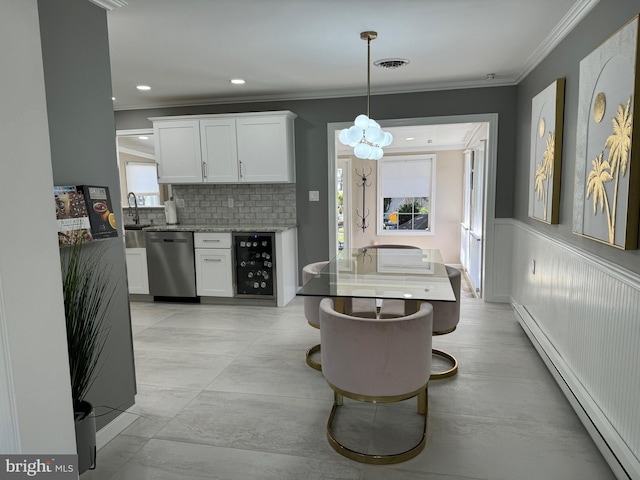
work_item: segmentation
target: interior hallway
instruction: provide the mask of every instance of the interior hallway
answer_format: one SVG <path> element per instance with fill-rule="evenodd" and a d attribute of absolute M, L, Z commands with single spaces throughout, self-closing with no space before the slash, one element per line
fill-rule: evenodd
<path fill-rule="evenodd" d="M 615 478 L 506 304 L 485 304 L 481 299 L 462 298 L 462 317 L 457 331 L 434 339 L 434 345 L 454 353 L 460 362 L 460 373 L 453 378 L 430 382 L 426 449 L 412 460 L 393 466 L 372 466 L 350 461 L 336 453 L 327 442 L 325 429 L 334 396 L 320 373 L 306 366 L 304 351 L 319 340 L 319 331 L 307 326 L 300 297 L 284 308 L 138 303 L 131 304 L 138 386 L 137 407 L 142 416 L 98 453 L 98 469 L 84 474 L 82 479 L 241 479 L 306 480 L 325 479 L 386 480 L 490 480 L 605 480 Z M 359 404 L 345 401 L 345 415 L 335 420 L 346 426 L 351 444 L 366 443 L 373 449 L 396 448 L 416 431 L 415 399 L 392 405 Z M 403 425 L 400 429 L 372 439 L 356 422 Z"/>

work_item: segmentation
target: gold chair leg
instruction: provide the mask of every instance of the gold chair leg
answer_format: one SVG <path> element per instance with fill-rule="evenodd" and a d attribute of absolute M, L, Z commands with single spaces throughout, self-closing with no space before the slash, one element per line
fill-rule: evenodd
<path fill-rule="evenodd" d="M 432 373 L 430 376 L 430 380 L 434 380 L 446 378 L 450 377 L 457 374 L 458 368 L 458 362 L 456 358 L 452 355 L 444 351 L 436 349 L 432 349 L 432 354 L 438 356 L 447 360 L 452 364 L 451 368 L 445 371 L 436 373 Z"/>
<path fill-rule="evenodd" d="M 424 448 L 426 444 L 427 414 L 427 388 L 418 395 L 418 412 L 424 417 L 423 430 L 420 441 L 413 447 L 401 453 L 395 454 L 382 454 L 378 455 L 359 452 L 351 449 L 341 444 L 335 437 L 331 428 L 337 408 L 342 405 L 342 395 L 338 394 L 333 395 L 335 399 L 327 424 L 327 436 L 330 444 L 334 450 L 345 457 L 358 462 L 369 464 L 384 465 L 400 463 L 413 458 L 419 454 Z M 420 412 L 424 409 L 424 413 Z"/>
<path fill-rule="evenodd" d="M 308 349 L 306 353 L 306 363 L 312 368 L 319 371 L 322 371 L 322 364 L 312 359 L 312 355 L 321 351 L 321 344 L 317 344 Z"/>
<path fill-rule="evenodd" d="M 418 396 L 418 404 L 417 413 L 420 414 L 425 415 L 427 414 L 428 404 L 428 385 Z"/>

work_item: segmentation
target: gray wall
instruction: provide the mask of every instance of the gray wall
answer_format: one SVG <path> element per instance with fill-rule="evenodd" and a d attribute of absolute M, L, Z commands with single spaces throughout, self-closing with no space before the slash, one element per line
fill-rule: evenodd
<path fill-rule="evenodd" d="M 640 273 L 640 250 L 622 251 L 576 235 L 572 233 L 572 219 L 573 205 L 579 82 L 579 62 L 640 12 L 640 0 L 601 0 L 590 13 L 518 87 L 517 144 L 515 170 L 515 184 L 521 187 L 515 189 L 514 206 L 514 217 L 547 234 L 559 237 L 594 255 L 624 266 L 636 273 Z M 531 102 L 533 97 L 559 77 L 566 77 L 564 120 L 564 128 L 560 206 L 560 224 L 550 226 L 528 218 L 528 198 L 531 114 Z"/>
<path fill-rule="evenodd" d="M 36 0 L 0 2 L 0 57 L 2 61 L 0 80 L 0 142 L 2 149 L 0 165 L 0 223 L 2 234 L 0 238 L 0 453 L 5 454 L 75 454 L 76 450 L 60 267 L 55 210 L 52 206 L 52 173 L 37 4 Z"/>
<path fill-rule="evenodd" d="M 296 187 L 299 252 L 299 266 L 328 258 L 329 250 L 328 225 L 329 218 L 327 197 L 328 187 L 328 166 L 327 123 L 350 122 L 366 107 L 366 97 L 349 97 L 332 99 L 270 102 L 121 111 L 115 112 L 117 130 L 149 128 L 153 125 L 147 117 L 171 115 L 230 113 L 269 110 L 290 110 L 298 115 L 295 121 L 296 167 Z M 515 150 L 516 87 L 494 87 L 478 89 L 470 89 L 378 96 L 372 96 L 371 103 L 372 116 L 378 120 L 492 113 L 499 113 L 498 157 L 496 217 L 513 217 L 513 161 Z M 308 190 L 319 190 L 320 202 L 308 202 Z"/>
<path fill-rule="evenodd" d="M 106 11 L 86 0 L 40 0 L 38 2 L 54 185 L 74 185 L 83 184 L 108 186 L 118 224 L 122 222 L 122 209 L 115 146 L 115 129 L 113 111 Z M 100 241 L 101 245 L 107 247 L 104 261 L 111 269 L 111 280 L 119 286 L 108 320 L 110 330 L 107 344 L 102 356 L 106 360 L 88 398 L 96 408 L 97 420 L 99 429 L 121 413 L 110 408 L 125 409 L 134 404 L 135 384 L 130 318 L 126 278 L 124 245 L 121 237 Z"/>

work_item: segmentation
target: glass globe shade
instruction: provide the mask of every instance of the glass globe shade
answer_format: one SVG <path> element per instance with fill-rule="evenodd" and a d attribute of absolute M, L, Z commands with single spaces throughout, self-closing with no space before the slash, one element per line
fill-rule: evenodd
<path fill-rule="evenodd" d="M 366 129 L 369 125 L 370 120 L 368 116 L 363 114 L 357 116 L 354 122 L 355 126 L 359 127 L 362 130 Z"/>
<path fill-rule="evenodd" d="M 359 158 L 363 159 L 367 159 L 369 156 L 371 152 L 371 147 L 368 145 L 364 143 L 360 143 L 355 146 L 354 150 L 354 154 Z"/>

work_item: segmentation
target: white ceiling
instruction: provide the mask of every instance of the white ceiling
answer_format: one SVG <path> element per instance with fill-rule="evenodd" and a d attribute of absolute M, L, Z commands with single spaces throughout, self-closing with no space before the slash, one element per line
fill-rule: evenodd
<path fill-rule="evenodd" d="M 545 56 L 599 0 L 212 0 L 125 0 L 91 0 L 120 6 L 108 12 L 108 23 L 114 105 L 116 110 L 186 105 L 366 95 L 367 77 L 367 42 L 360 39 L 360 32 L 370 30 L 378 31 L 378 39 L 371 41 L 371 60 L 402 58 L 411 61 L 407 66 L 395 69 L 371 68 L 372 115 L 375 119 L 375 95 L 456 88 L 515 85 L 545 57 Z M 396 140 L 410 136 L 424 139 L 441 137 L 423 129 L 419 132 L 392 131 Z M 447 136 L 445 144 L 459 143 L 459 137 L 469 135 L 469 129 L 456 131 L 450 128 L 437 133 Z M 231 85 L 230 78 L 246 79 L 246 85 Z M 141 84 L 151 85 L 151 91 L 141 92 L 134 87 Z"/>
<path fill-rule="evenodd" d="M 126 0 L 126 4 L 108 12 L 108 22 L 114 103 L 116 109 L 275 99 L 316 98 L 366 94 L 367 58 L 366 41 L 360 40 L 360 31 L 375 30 L 380 35 L 371 44 L 371 59 L 402 58 L 410 60 L 410 65 L 396 69 L 371 68 L 371 94 L 496 85 L 513 85 L 523 78 L 599 0 L 235 0 Z M 230 85 L 229 80 L 238 76 L 248 83 L 240 86 Z M 134 87 L 145 83 L 153 88 L 147 92 L 140 92 Z M 487 74 L 495 74 L 494 80 L 486 80 Z"/>

